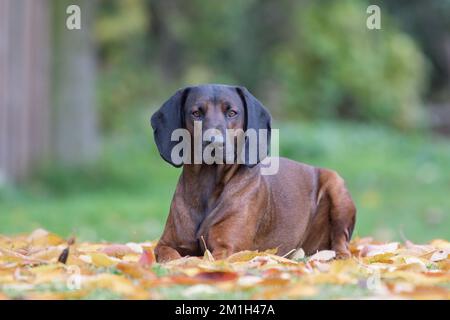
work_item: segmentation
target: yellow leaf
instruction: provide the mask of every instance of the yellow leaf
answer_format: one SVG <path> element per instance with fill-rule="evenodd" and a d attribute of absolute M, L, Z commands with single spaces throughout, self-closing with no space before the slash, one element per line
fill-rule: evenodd
<path fill-rule="evenodd" d="M 195 257 L 182 257 L 182 258 L 170 261 L 165 263 L 165 267 L 172 268 L 180 268 L 195 267 L 199 265 L 199 264 L 203 262 L 201 258 Z"/>
<path fill-rule="evenodd" d="M 125 297 L 129 299 L 146 299 L 150 298 L 150 294 L 145 290 L 133 284 L 131 280 L 121 276 L 112 274 L 100 274 L 85 279 L 82 283 L 82 289 L 87 288 L 93 290 L 100 288 L 108 289 Z"/>
<path fill-rule="evenodd" d="M 364 260 L 367 263 L 391 263 L 393 262 L 391 258 L 395 255 L 394 254 L 389 252 L 385 253 L 383 253 L 366 257 Z"/>
<path fill-rule="evenodd" d="M 38 246 L 42 247 L 47 246 L 54 246 L 65 243 L 65 240 L 58 236 L 43 229 L 38 229 L 33 232 L 30 235 L 27 239 L 33 247 L 34 246 Z"/>
<path fill-rule="evenodd" d="M 90 256 L 92 260 L 92 264 L 98 267 L 108 267 L 116 265 L 119 261 L 110 257 L 103 253 L 93 252 L 88 254 Z"/>
<path fill-rule="evenodd" d="M 257 251 L 253 251 L 247 250 L 238 252 L 233 254 L 225 260 L 231 263 L 238 262 L 245 262 L 249 261 L 258 256 L 263 256 L 269 254 L 275 254 L 277 250 L 278 249 L 271 249 L 261 252 Z"/>
<path fill-rule="evenodd" d="M 291 286 L 285 287 L 286 286 L 280 287 L 275 287 L 267 289 L 261 292 L 254 295 L 251 299 L 276 299 L 289 298 L 294 299 L 299 298 L 310 297 L 316 295 L 319 291 L 317 288 L 311 285 L 302 283 Z"/>
<path fill-rule="evenodd" d="M 286 290 L 286 296 L 290 298 L 309 297 L 316 295 L 320 291 L 315 287 L 310 285 L 298 284 Z"/>
<path fill-rule="evenodd" d="M 58 258 L 62 251 L 62 249 L 58 247 L 49 247 L 42 250 L 37 251 L 37 252 L 32 254 L 29 256 L 30 258 L 44 260 L 50 262 L 56 262 Z"/>
<path fill-rule="evenodd" d="M 133 254 L 128 254 L 122 257 L 122 261 L 129 262 L 138 262 L 141 256 L 140 254 L 135 253 Z"/>
<path fill-rule="evenodd" d="M 431 241 L 430 245 L 438 249 L 450 249 L 450 242 L 446 240 L 442 239 L 436 239 Z"/>
<path fill-rule="evenodd" d="M 295 261 L 282 257 L 272 254 L 266 254 L 262 255 L 259 255 L 254 258 L 250 261 L 248 262 L 253 263 L 255 263 L 261 265 L 279 264 L 284 265 L 296 265 L 296 267 L 299 263 Z"/>

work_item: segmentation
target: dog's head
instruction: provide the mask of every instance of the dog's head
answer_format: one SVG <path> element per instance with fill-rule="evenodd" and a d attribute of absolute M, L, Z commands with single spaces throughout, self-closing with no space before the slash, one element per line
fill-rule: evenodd
<path fill-rule="evenodd" d="M 183 165 L 174 163 L 171 158 L 172 149 L 179 142 L 170 140 L 175 129 L 187 129 L 192 137 L 194 137 L 194 123 L 201 123 L 203 133 L 213 128 L 217 134 L 211 137 L 210 143 L 224 143 L 227 129 L 241 129 L 245 131 L 252 129 L 257 132 L 261 129 L 267 129 L 266 142 L 267 148 L 262 152 L 258 152 L 256 163 L 250 163 L 248 155 L 244 155 L 246 165 L 252 166 L 266 157 L 269 149 L 270 142 L 271 116 L 262 104 L 244 87 L 211 84 L 183 88 L 179 90 L 163 104 L 161 108 L 152 115 L 151 124 L 154 130 L 154 137 L 159 151 L 164 160 L 177 167 Z M 249 150 L 247 136 L 245 142 L 246 150 Z M 257 136 L 259 146 L 259 136 Z"/>

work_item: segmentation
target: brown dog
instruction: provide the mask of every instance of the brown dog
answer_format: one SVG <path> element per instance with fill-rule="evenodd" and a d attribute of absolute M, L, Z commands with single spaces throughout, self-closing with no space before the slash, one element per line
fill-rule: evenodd
<path fill-rule="evenodd" d="M 183 256 L 198 256 L 204 253 L 204 242 L 215 258 L 222 258 L 242 250 L 261 250 L 278 248 L 277 254 L 284 255 L 294 249 L 302 248 L 308 254 L 325 249 L 335 250 L 338 257 L 349 257 L 348 243 L 354 229 L 356 209 L 342 178 L 334 171 L 314 167 L 280 157 L 278 174 L 272 175 L 261 175 L 260 164 L 183 164 L 183 169 L 173 198 L 164 232 L 155 249 L 157 260 L 161 262 L 179 258 Z M 157 146 L 162 157 L 171 164 L 178 166 L 171 159 L 171 150 L 177 142 L 171 141 L 171 133 L 178 128 L 185 128 L 193 134 L 193 121 L 202 121 L 203 130 L 214 128 L 222 132 L 226 129 L 270 129 L 271 114 L 245 88 L 221 85 L 202 85 L 179 90 L 153 115 L 151 121 Z"/>

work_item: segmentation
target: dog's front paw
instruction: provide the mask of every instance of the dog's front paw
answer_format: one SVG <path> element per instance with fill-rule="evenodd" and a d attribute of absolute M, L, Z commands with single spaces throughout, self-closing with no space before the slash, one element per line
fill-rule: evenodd
<path fill-rule="evenodd" d="M 351 253 L 347 250 L 348 251 L 344 251 L 336 252 L 336 259 L 347 259 L 351 258 Z"/>
<path fill-rule="evenodd" d="M 158 263 L 162 263 L 181 258 L 181 256 L 178 251 L 170 247 L 166 246 L 158 246 L 155 248 L 155 252 L 156 260 Z"/>

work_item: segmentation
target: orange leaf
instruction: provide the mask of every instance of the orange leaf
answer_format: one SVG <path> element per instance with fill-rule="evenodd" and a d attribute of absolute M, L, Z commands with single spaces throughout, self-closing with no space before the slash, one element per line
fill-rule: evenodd
<path fill-rule="evenodd" d="M 156 278 L 155 274 L 149 270 L 136 263 L 132 263 L 122 262 L 115 266 L 124 273 L 134 278 L 143 278 L 152 279 Z"/>
<path fill-rule="evenodd" d="M 213 272 L 201 272 L 196 275 L 195 278 L 202 280 L 213 281 L 213 282 L 222 281 L 232 281 L 237 279 L 239 275 L 235 272 L 211 271 Z"/>
<path fill-rule="evenodd" d="M 156 259 L 152 250 L 144 250 L 138 262 L 139 265 L 143 267 L 149 267 L 153 265 L 155 263 Z"/>

